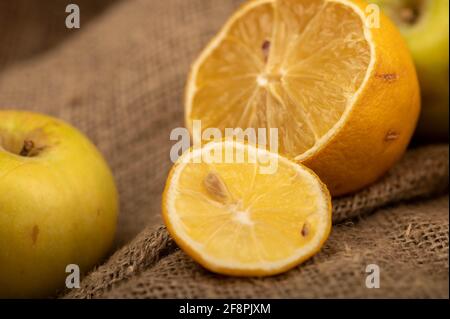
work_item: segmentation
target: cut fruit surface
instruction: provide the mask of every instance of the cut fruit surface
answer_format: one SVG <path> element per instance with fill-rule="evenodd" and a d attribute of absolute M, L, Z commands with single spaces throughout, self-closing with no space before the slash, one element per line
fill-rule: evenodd
<path fill-rule="evenodd" d="M 336 196 L 362 188 L 382 175 L 403 153 L 415 127 L 420 107 L 418 82 L 410 54 L 399 32 L 385 16 L 380 17 L 380 27 L 371 27 L 366 12 L 366 4 L 358 0 L 253 0 L 243 5 L 230 19 L 193 64 L 186 88 L 185 107 L 186 126 L 192 131 L 193 120 L 201 120 L 204 128 L 271 128 L 278 128 L 280 154 L 313 168 Z M 399 132 L 399 138 L 391 143 L 382 142 L 389 131 Z M 350 154 L 353 160 L 344 161 Z"/>
<path fill-rule="evenodd" d="M 371 60 L 370 45 L 365 36 L 362 19 L 353 8 L 339 2 L 286 0 L 280 1 L 265 0 L 252 2 L 233 18 L 197 67 L 187 101 L 188 109 L 188 119 L 201 119 L 203 126 L 224 129 L 228 127 L 279 128 L 284 139 L 280 139 L 280 152 L 292 158 L 302 157 L 304 153 L 319 145 L 324 137 L 338 122 L 349 107 L 363 82 Z"/>
<path fill-rule="evenodd" d="M 285 158 L 265 150 L 258 149 L 251 145 L 228 140 L 208 143 L 203 148 L 186 152 L 175 165 L 168 179 L 163 198 L 163 217 L 170 233 L 177 243 L 192 257 L 206 268 L 217 273 L 242 276 L 260 276 L 277 274 L 292 268 L 318 252 L 328 237 L 331 229 L 331 200 L 328 190 L 310 170 Z M 244 152 L 246 161 L 242 163 L 196 163 L 207 152 Z M 260 168 L 261 163 L 270 160 L 278 167 L 273 174 L 262 174 Z"/>

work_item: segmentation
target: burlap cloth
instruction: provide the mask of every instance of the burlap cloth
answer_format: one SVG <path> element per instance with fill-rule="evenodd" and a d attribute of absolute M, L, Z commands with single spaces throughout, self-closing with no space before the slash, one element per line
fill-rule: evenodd
<path fill-rule="evenodd" d="M 153 0 L 107 1 L 110 6 L 101 1 L 80 1 L 82 24 L 81 30 L 66 30 L 64 24 L 66 1 L 39 1 L 39 6 L 28 7 L 30 0 L 0 2 L 0 108 L 18 108 L 44 112 L 67 120 L 85 132 L 105 155 L 117 179 L 121 202 L 116 248 L 121 247 L 107 260 L 83 279 L 81 289 L 68 292 L 66 298 L 185 298 L 214 297 L 224 298 L 245 297 L 293 298 L 318 297 L 448 297 L 448 145 L 421 146 L 409 151 L 402 161 L 380 181 L 358 194 L 334 200 L 334 230 L 322 251 L 311 260 L 286 274 L 270 278 L 236 279 L 211 274 L 196 264 L 177 247 L 160 224 L 160 197 L 171 162 L 169 158 L 169 134 L 172 129 L 183 125 L 182 94 L 190 63 L 241 0 Z M 367 289 L 365 285 L 367 264 L 378 264 L 381 272 L 381 289 Z"/>

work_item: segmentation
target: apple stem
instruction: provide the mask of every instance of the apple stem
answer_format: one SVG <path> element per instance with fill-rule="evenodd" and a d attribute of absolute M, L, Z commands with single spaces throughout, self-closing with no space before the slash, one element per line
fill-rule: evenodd
<path fill-rule="evenodd" d="M 34 148 L 34 142 L 30 140 L 25 140 L 21 151 L 20 152 L 20 156 L 24 156 L 25 157 L 29 156 L 32 151 Z"/>
<path fill-rule="evenodd" d="M 417 17 L 417 15 L 412 8 L 403 8 L 400 12 L 401 19 L 405 22 L 409 24 L 413 24 Z"/>

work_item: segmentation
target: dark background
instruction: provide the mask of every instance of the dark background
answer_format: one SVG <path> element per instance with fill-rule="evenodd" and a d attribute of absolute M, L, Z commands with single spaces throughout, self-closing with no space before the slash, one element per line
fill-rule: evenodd
<path fill-rule="evenodd" d="M 67 14 L 65 11 L 66 6 L 71 3 L 79 5 L 81 13 L 81 22 L 84 28 L 94 17 L 102 14 L 107 8 L 115 3 L 120 2 L 118 0 L 21 0 L 0 0 L 0 71 L 15 63 L 29 58 L 38 54 L 43 54 L 48 50 L 62 42 L 67 38 L 76 34 L 80 30 L 63 28 Z"/>

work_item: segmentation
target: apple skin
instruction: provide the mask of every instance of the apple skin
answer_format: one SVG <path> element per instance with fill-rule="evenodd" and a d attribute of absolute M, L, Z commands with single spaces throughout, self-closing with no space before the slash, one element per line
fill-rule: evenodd
<path fill-rule="evenodd" d="M 118 195 L 112 174 L 105 161 L 94 145 L 76 129 L 61 121 L 47 116 L 29 112 L 9 111 L 0 111 L 0 298 L 40 298 L 52 296 L 65 287 L 67 264 L 78 264 L 82 273 L 89 270 L 99 262 L 109 250 L 112 244 L 116 228 L 118 211 Z M 34 142 L 34 149 L 26 156 L 20 156 L 25 140 Z"/>
<path fill-rule="evenodd" d="M 410 28 L 400 28 L 405 36 L 413 55 L 420 81 L 422 91 L 423 101 L 422 115 L 419 121 L 417 133 L 420 138 L 430 141 L 439 140 L 443 141 L 448 140 L 449 128 L 449 0 L 429 0 L 426 4 L 427 8 L 418 24 Z"/>
<path fill-rule="evenodd" d="M 449 0 L 423 0 L 424 6 L 417 21 L 413 24 L 403 23 L 399 17 L 398 7 L 407 6 L 420 0 L 370 0 L 378 5 L 394 20 L 407 41 L 415 62 L 420 82 L 423 100 L 421 117 L 418 124 L 417 137 L 425 141 L 448 141 L 449 127 Z"/>

